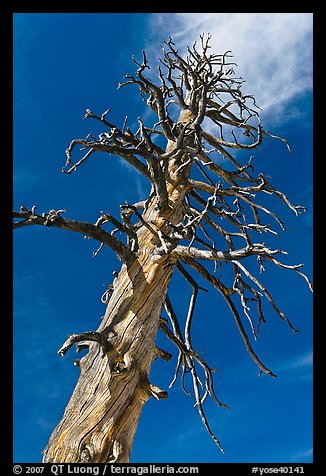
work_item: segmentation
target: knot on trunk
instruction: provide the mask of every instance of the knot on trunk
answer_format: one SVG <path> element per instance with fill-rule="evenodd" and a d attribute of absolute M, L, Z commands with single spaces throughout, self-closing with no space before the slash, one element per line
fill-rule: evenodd
<path fill-rule="evenodd" d="M 168 398 L 168 392 L 159 388 L 159 387 L 149 382 L 147 375 L 142 374 L 140 378 L 138 387 L 140 391 L 141 398 L 145 401 L 149 399 L 150 397 L 154 397 L 156 400 L 160 400 Z"/>

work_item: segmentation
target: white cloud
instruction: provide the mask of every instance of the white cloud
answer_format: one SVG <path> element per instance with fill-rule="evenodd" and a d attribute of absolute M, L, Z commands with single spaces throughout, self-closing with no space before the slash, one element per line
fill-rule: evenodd
<path fill-rule="evenodd" d="M 238 66 L 236 72 L 247 81 L 243 86 L 243 91 L 254 95 L 265 115 L 278 122 L 286 120 L 300 113 L 293 104 L 289 109 L 288 104 L 297 96 L 312 88 L 312 43 L 313 13 L 182 13 L 164 14 L 157 13 L 152 15 L 152 27 L 159 31 L 163 41 L 170 35 L 182 52 L 182 45 L 191 45 L 194 41 L 199 40 L 199 34 L 206 33 L 212 33 L 211 47 L 214 52 L 220 54 L 230 49 Z"/>
<path fill-rule="evenodd" d="M 307 462 L 312 460 L 313 454 L 313 448 L 309 448 L 308 450 L 301 451 L 294 454 L 290 456 L 290 461 L 293 462 Z"/>
<path fill-rule="evenodd" d="M 297 369 L 301 369 L 307 367 L 311 367 L 313 364 L 313 352 L 311 351 L 303 355 L 301 355 L 290 361 L 284 364 L 284 365 L 281 370 Z"/>
<path fill-rule="evenodd" d="M 283 380 L 286 375 L 286 381 L 292 380 L 299 381 L 312 381 L 313 351 L 308 351 L 304 353 L 280 360 L 278 359 L 263 362 Z M 235 383 L 239 384 L 239 381 L 244 381 L 249 382 L 257 379 L 258 370 L 252 362 L 246 360 L 231 367 L 228 373 L 222 372 L 219 378 L 226 385 L 232 385 Z"/>
<path fill-rule="evenodd" d="M 176 438 L 176 443 L 181 445 L 185 445 L 186 440 L 192 440 L 202 433 L 205 429 L 203 425 L 195 427 L 194 425 L 190 425 L 188 429 L 184 429 L 182 433 L 178 434 Z"/>
<path fill-rule="evenodd" d="M 306 352 L 306 353 L 298 355 L 293 358 L 288 359 L 281 362 L 276 362 L 273 364 L 273 368 L 278 376 L 285 376 L 288 381 L 292 379 L 303 382 L 308 382 L 312 380 L 313 376 L 312 370 L 313 364 L 313 352 L 311 351 Z"/>

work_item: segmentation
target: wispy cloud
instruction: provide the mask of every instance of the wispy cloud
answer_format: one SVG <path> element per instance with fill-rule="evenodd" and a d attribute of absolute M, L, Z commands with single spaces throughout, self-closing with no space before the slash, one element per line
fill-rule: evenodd
<path fill-rule="evenodd" d="M 176 444 L 180 444 L 181 445 L 185 444 L 187 440 L 192 440 L 200 434 L 204 432 L 205 428 L 202 426 L 197 426 L 192 425 L 187 429 L 183 429 L 185 430 L 178 435 L 177 434 L 176 440 Z"/>
<path fill-rule="evenodd" d="M 36 421 L 36 423 L 41 429 L 50 430 L 52 431 L 55 426 L 57 422 L 54 420 L 50 420 L 40 417 L 38 417 Z"/>
<path fill-rule="evenodd" d="M 159 31 L 164 39 L 171 35 L 181 51 L 183 45 L 191 45 L 203 32 L 212 34 L 211 46 L 213 52 L 220 53 L 231 50 L 238 66 L 237 71 L 247 81 L 243 86 L 243 90 L 254 95 L 258 104 L 262 107 L 264 116 L 269 116 L 269 124 L 271 119 L 278 122 L 292 118 L 301 112 L 293 105 L 287 107 L 294 98 L 312 88 L 312 40 L 313 18 L 312 13 L 186 13 L 162 14 L 156 13 L 151 16 L 152 26 Z"/>
<path fill-rule="evenodd" d="M 295 356 L 289 359 L 273 363 L 273 368 L 276 372 L 279 377 L 286 376 L 286 381 L 294 381 L 303 383 L 304 382 L 308 383 L 312 381 L 313 375 L 313 351 L 308 351 L 308 352 Z"/>
<path fill-rule="evenodd" d="M 296 356 L 295 358 L 288 361 L 281 365 L 281 370 L 284 371 L 296 369 L 301 369 L 305 368 L 310 367 L 313 365 L 313 353 L 314 352 L 310 351 L 302 355 Z"/>
<path fill-rule="evenodd" d="M 287 378 L 286 381 L 310 381 L 312 378 L 313 352 L 309 350 L 309 351 L 286 359 L 263 362 L 280 377 L 286 374 Z M 221 373 L 220 380 L 226 385 L 232 385 L 241 381 L 245 381 L 248 382 L 256 379 L 258 373 L 252 363 L 247 361 L 242 362 L 234 365 L 228 374 Z"/>
<path fill-rule="evenodd" d="M 309 449 L 295 453 L 290 456 L 290 461 L 293 462 L 308 462 L 312 461 L 313 453 L 313 448 L 309 448 Z"/>

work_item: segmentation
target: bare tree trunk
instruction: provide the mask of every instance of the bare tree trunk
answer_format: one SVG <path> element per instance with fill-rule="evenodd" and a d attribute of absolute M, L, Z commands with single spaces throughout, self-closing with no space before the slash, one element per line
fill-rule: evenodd
<path fill-rule="evenodd" d="M 284 193 L 276 189 L 262 173 L 256 174 L 247 152 L 260 146 L 264 138 L 272 138 L 284 142 L 290 152 L 288 141 L 263 129 L 254 97 L 241 92 L 242 79 L 235 77 L 229 52 L 222 55 L 208 54 L 210 36 L 201 35 L 201 55 L 195 43 L 183 60 L 171 39 L 166 42 L 158 71 L 159 87 L 143 72 L 150 69 L 144 50 L 141 63 L 132 58 L 137 67 L 136 76 L 125 75 L 126 81 L 117 86 L 136 85 L 147 105 L 159 120 L 148 128 L 139 116 L 137 132 L 133 133 L 125 120 L 122 129 L 107 120 L 109 109 L 100 116 L 87 109 L 84 119 L 93 118 L 109 129 L 97 138 L 90 134 L 84 139 L 73 139 L 66 150 L 67 161 L 62 171 L 69 174 L 75 171 L 95 152 L 103 152 L 121 157 L 147 179 L 153 188 L 147 201 L 121 206 L 122 222 L 104 211 L 95 224 L 61 217 L 67 210 L 53 210 L 39 214 L 21 204 L 20 211 L 13 211 L 14 228 L 36 225 L 58 228 L 79 233 L 102 243 L 96 253 L 104 246 L 111 248 L 123 262 L 121 270 L 111 286 L 107 309 L 98 330 L 70 336 L 58 352 L 63 356 L 74 343 L 78 349 L 88 348 L 88 353 L 79 361 L 80 377 L 60 423 L 54 431 L 44 452 L 44 462 L 62 463 L 71 462 L 129 462 L 133 440 L 143 405 L 152 396 L 159 400 L 168 394 L 148 381 L 151 365 L 157 356 L 169 361 L 172 356 L 154 345 L 159 326 L 179 351 L 172 387 L 180 375 L 183 390 L 189 395 L 184 382 L 186 373 L 190 377 L 197 410 L 206 429 L 219 448 L 224 450 L 210 427 L 203 408 L 206 397 L 210 396 L 218 406 L 228 407 L 218 399 L 213 386 L 213 369 L 192 347 L 191 326 L 198 290 L 206 291 L 188 271 L 198 274 L 222 295 L 229 309 L 249 354 L 263 374 L 277 376 L 259 359 L 252 346 L 243 319 L 247 319 L 254 339 L 258 336 L 261 324 L 265 322 L 263 300 L 267 301 L 277 315 L 297 332 L 286 315 L 279 309 L 265 285 L 242 262 L 248 257 L 256 257 L 259 273 L 265 271 L 264 263 L 271 263 L 282 269 L 291 270 L 303 277 L 312 291 L 312 283 L 301 270 L 302 264 L 289 265 L 277 260 L 277 255 L 286 253 L 280 249 L 270 249 L 264 242 L 256 241 L 257 233 L 279 235 L 268 222 L 273 220 L 285 231 L 283 221 L 263 203 L 259 203 L 259 196 L 273 195 L 298 215 L 306 209 L 300 205 L 293 205 Z M 175 268 L 190 285 L 192 292 L 183 331 L 167 293 L 171 276 Z M 226 285 L 215 271 L 228 263 L 232 278 Z M 179 117 L 175 122 L 170 115 L 170 106 L 178 107 Z M 171 325 L 160 318 L 163 303 Z M 213 274 L 199 261 L 214 262 Z M 107 222 L 116 229 L 109 232 L 101 227 Z M 232 156 L 232 150 L 245 152 L 245 157 Z M 113 231 L 124 233 L 122 242 Z M 204 129 L 204 119 L 209 122 L 209 132 Z M 76 151 L 78 145 L 83 152 L 81 158 Z M 252 301 L 256 306 L 247 306 Z"/>
<path fill-rule="evenodd" d="M 167 397 L 167 393 L 149 382 L 148 377 L 151 365 L 157 356 L 168 358 L 167 354 L 155 347 L 155 340 L 170 278 L 175 265 L 168 256 L 154 256 L 153 251 L 160 243 L 159 236 L 168 220 L 170 224 L 179 222 L 181 217 L 181 204 L 186 188 L 186 179 L 180 179 L 180 174 L 174 181 L 172 168 L 176 165 L 171 162 L 168 172 L 170 182 L 167 187 L 170 206 L 164 217 L 157 209 L 157 200 L 154 196 L 143 217 L 146 222 L 151 224 L 151 231 L 142 226 L 138 235 L 139 252 L 138 257 L 131 262 L 123 265 L 119 274 L 113 284 L 113 292 L 97 334 L 105 338 L 106 347 L 97 342 L 88 343 L 89 353 L 80 360 L 80 377 L 61 421 L 54 431 L 44 452 L 43 462 L 129 462 L 132 445 L 138 422 L 144 403 L 152 396 L 159 400 Z M 82 348 L 86 342 L 78 342 Z M 153 240 L 153 231 L 158 235 Z"/>

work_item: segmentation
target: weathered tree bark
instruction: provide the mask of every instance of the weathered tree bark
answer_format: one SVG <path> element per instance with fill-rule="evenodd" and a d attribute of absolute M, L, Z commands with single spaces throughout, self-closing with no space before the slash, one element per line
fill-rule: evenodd
<path fill-rule="evenodd" d="M 150 383 L 148 377 L 152 362 L 163 352 L 155 346 L 156 335 L 159 327 L 162 308 L 165 302 L 169 281 L 176 263 L 169 255 L 159 256 L 153 253 L 161 243 L 158 234 L 164 232 L 167 223 L 176 225 L 182 219 L 182 202 L 187 186 L 186 168 L 183 175 L 175 175 L 176 163 L 171 161 L 168 168 L 166 178 L 169 206 L 168 210 L 162 214 L 158 209 L 156 195 L 152 198 L 143 217 L 153 230 L 141 227 L 138 234 L 139 255 L 123 264 L 120 272 L 113 284 L 113 290 L 105 314 L 97 331 L 109 345 L 103 345 L 99 342 L 89 343 L 89 352 L 79 361 L 80 377 L 61 421 L 54 431 L 44 452 L 43 462 L 87 462 L 91 463 L 108 462 L 129 462 L 132 445 L 140 414 L 145 403 L 151 396 L 159 400 L 167 397 L 167 392 Z M 168 143 L 167 152 L 173 147 L 173 143 Z M 180 121 L 185 113 L 181 112 Z"/>
<path fill-rule="evenodd" d="M 128 462 L 134 435 L 143 405 L 151 395 L 161 398 L 165 398 L 165 393 L 150 386 L 148 375 L 152 361 L 155 359 L 155 339 L 164 298 L 171 272 L 171 268 L 153 262 L 150 256 L 144 255 L 142 259 L 133 263 L 129 268 L 124 265 L 115 283 L 115 288 L 102 323 L 98 331 L 108 333 L 109 347 L 106 351 L 97 343 L 90 344 L 89 353 L 80 360 L 80 377 L 62 420 L 51 437 L 44 456 L 44 462 Z"/>
<path fill-rule="evenodd" d="M 266 287 L 242 262 L 249 257 L 256 257 L 259 273 L 265 271 L 264 263 L 270 262 L 282 269 L 292 270 L 303 277 L 312 290 L 311 282 L 300 270 L 303 264 L 291 265 L 280 262 L 275 256 L 286 253 L 280 249 L 271 249 L 263 242 L 255 242 L 256 235 L 278 234 L 265 219 L 273 220 L 285 231 L 285 226 L 278 216 L 256 198 L 267 195 L 277 197 L 297 215 L 306 209 L 301 206 L 294 206 L 284 193 L 276 189 L 262 173 L 255 175 L 251 157 L 234 157 L 229 150 L 247 151 L 259 147 L 265 137 L 286 141 L 263 129 L 254 97 L 241 92 L 242 79 L 235 78 L 229 51 L 222 55 L 208 55 L 210 35 L 201 38 L 201 55 L 194 44 L 185 59 L 178 53 L 172 40 L 167 41 L 158 71 L 160 85 L 156 84 L 143 73 L 149 68 L 145 52 L 136 72 L 136 77 L 128 75 L 120 87 L 131 84 L 139 88 L 141 96 L 158 120 L 148 128 L 138 117 L 139 129 L 134 133 L 127 125 L 127 117 L 121 129 L 107 120 L 108 109 L 100 117 L 88 109 L 83 119 L 94 118 L 109 130 L 98 135 L 72 141 L 66 151 L 67 160 L 63 172 L 71 174 L 95 152 L 103 152 L 123 158 L 150 182 L 152 189 L 149 199 L 133 205 L 120 205 L 122 222 L 104 211 L 95 224 L 63 218 L 64 210 L 51 210 L 40 215 L 22 205 L 14 214 L 14 228 L 32 225 L 55 227 L 79 233 L 102 243 L 94 256 L 105 246 L 111 248 L 122 261 L 122 267 L 106 294 L 107 308 L 98 330 L 70 336 L 58 352 L 62 357 L 74 343 L 78 350 L 88 348 L 88 353 L 78 361 L 80 376 L 62 419 L 54 431 L 44 452 L 44 462 L 60 463 L 77 462 L 129 462 L 132 445 L 142 408 L 150 396 L 159 400 L 167 397 L 167 392 L 150 383 L 149 374 L 152 363 L 158 356 L 168 361 L 172 356 L 154 345 L 159 326 L 179 351 L 172 387 L 180 375 L 182 389 L 195 399 L 196 408 L 207 431 L 219 448 L 223 451 L 207 420 L 202 406 L 209 395 L 218 406 L 228 407 L 217 399 L 213 384 L 213 369 L 192 346 L 191 327 L 198 291 L 207 291 L 198 284 L 190 272 L 198 274 L 223 296 L 242 338 L 247 351 L 262 373 L 275 377 L 274 373 L 262 362 L 254 351 L 245 326 L 256 340 L 261 325 L 264 321 L 263 298 L 279 317 L 287 322 L 294 334 L 297 330 L 276 304 Z M 193 289 L 183 330 L 167 294 L 171 276 L 176 268 Z M 230 263 L 228 285 L 221 281 L 220 271 L 224 263 Z M 72 153 L 76 145 L 87 152 L 76 162 L 72 163 Z M 201 264 L 201 260 L 214 262 L 213 271 Z M 192 393 L 186 389 L 186 373 L 191 381 Z M 116 227 L 110 233 L 104 229 L 104 223 Z M 163 305 L 169 321 L 160 318 Z M 116 231 L 123 234 L 125 242 L 115 236 Z M 208 132 L 204 130 L 208 120 L 210 125 Z M 223 168 L 224 159 L 228 166 Z"/>

